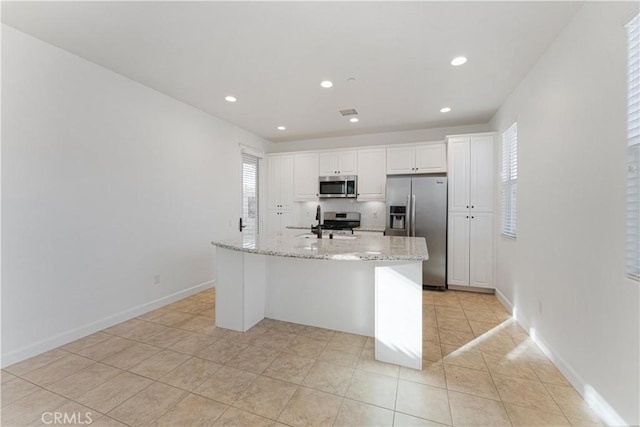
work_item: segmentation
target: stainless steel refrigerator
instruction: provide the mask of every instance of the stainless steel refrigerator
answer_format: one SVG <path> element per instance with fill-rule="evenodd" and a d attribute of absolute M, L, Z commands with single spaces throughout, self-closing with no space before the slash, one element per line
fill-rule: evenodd
<path fill-rule="evenodd" d="M 419 177 L 395 176 L 388 176 L 386 188 L 386 229 L 385 234 L 391 236 L 413 236 L 426 238 L 429 259 L 423 262 L 423 285 L 445 288 L 446 284 L 446 247 L 447 225 L 447 176 L 432 175 Z"/>

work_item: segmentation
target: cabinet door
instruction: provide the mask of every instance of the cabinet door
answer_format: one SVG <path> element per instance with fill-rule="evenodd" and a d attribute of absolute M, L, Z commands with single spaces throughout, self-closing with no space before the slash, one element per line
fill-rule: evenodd
<path fill-rule="evenodd" d="M 385 172 L 386 162 L 386 149 L 372 149 L 370 150 L 358 150 L 358 170 L 357 197 L 359 201 L 385 201 L 386 176 Z"/>
<path fill-rule="evenodd" d="M 411 146 L 412 147 L 407 147 L 387 148 L 387 166 L 386 170 L 388 175 L 401 174 L 407 174 L 414 173 L 415 155 L 415 147 Z"/>
<path fill-rule="evenodd" d="M 293 206 L 293 183 L 294 179 L 293 168 L 293 155 L 289 155 L 285 156 L 281 156 L 280 171 L 280 207 L 291 209 Z"/>
<path fill-rule="evenodd" d="M 293 181 L 294 189 L 294 201 L 318 201 L 318 195 L 319 159 L 318 153 L 304 153 L 294 155 L 294 177 Z"/>
<path fill-rule="evenodd" d="M 446 145 L 443 143 L 435 143 L 415 147 L 415 164 L 416 172 L 421 173 L 433 173 L 446 172 Z"/>
<path fill-rule="evenodd" d="M 319 172 L 320 176 L 334 176 L 339 174 L 338 154 L 334 152 L 325 152 L 319 154 Z"/>
<path fill-rule="evenodd" d="M 448 169 L 449 191 L 449 211 L 468 211 L 470 206 L 469 202 L 470 180 L 469 175 L 470 153 L 470 138 L 466 137 L 457 137 L 448 139 Z"/>
<path fill-rule="evenodd" d="M 470 263 L 469 282 L 471 286 L 489 288 L 493 288 L 493 213 L 471 212 L 470 217 L 470 236 L 469 245 Z"/>
<path fill-rule="evenodd" d="M 286 235 L 287 231 L 286 227 L 294 225 L 293 224 L 293 212 L 290 210 L 286 210 L 281 212 L 280 219 L 280 225 L 281 233 Z"/>
<path fill-rule="evenodd" d="M 338 153 L 338 175 L 357 175 L 358 171 L 358 165 L 357 160 L 358 156 L 357 151 L 346 151 Z"/>
<path fill-rule="evenodd" d="M 469 285 L 469 234 L 470 220 L 468 212 L 449 212 L 448 237 L 447 264 L 448 265 L 447 274 L 447 282 L 451 285 Z"/>
<path fill-rule="evenodd" d="M 276 209 L 280 207 L 280 200 L 281 164 L 281 156 L 272 156 L 267 158 L 267 208 L 272 209 Z"/>
<path fill-rule="evenodd" d="M 470 144 L 470 200 L 471 210 L 477 212 L 493 212 L 493 160 L 494 156 L 493 149 L 493 136 L 483 136 L 481 137 L 472 137 Z"/>
<path fill-rule="evenodd" d="M 281 215 L 281 211 L 273 209 L 268 209 L 267 214 L 267 234 L 279 234 L 281 231 L 281 223 L 280 219 Z"/>

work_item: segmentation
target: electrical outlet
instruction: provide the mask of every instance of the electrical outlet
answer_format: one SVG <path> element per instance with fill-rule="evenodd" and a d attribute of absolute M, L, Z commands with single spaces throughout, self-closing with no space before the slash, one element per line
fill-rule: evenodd
<path fill-rule="evenodd" d="M 154 276 L 154 283 L 155 285 L 159 285 L 161 282 L 161 276 L 158 274 Z"/>

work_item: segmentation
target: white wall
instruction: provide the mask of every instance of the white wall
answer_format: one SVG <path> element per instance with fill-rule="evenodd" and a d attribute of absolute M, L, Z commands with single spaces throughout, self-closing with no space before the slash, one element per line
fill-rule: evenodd
<path fill-rule="evenodd" d="M 4 366 L 59 345 L 211 284 L 214 274 L 212 240 L 232 236 L 240 213 L 240 165 L 239 142 L 264 150 L 266 143 L 256 136 L 112 72 L 4 25 L 2 31 L 2 360 Z M 154 284 L 156 274 L 160 276 L 160 284 Z"/>
<path fill-rule="evenodd" d="M 540 342 L 550 350 L 555 361 L 586 399 L 597 407 L 608 422 L 639 424 L 640 308 L 640 283 L 626 279 L 624 269 L 625 249 L 626 99 L 626 34 L 623 24 L 638 3 L 605 3 L 587 2 L 525 78 L 491 122 L 493 128 L 501 132 L 518 120 L 518 228 L 516 241 L 498 237 L 498 290 L 516 307 L 519 320 L 533 329 Z"/>
<path fill-rule="evenodd" d="M 270 145 L 269 152 L 275 153 L 310 150 L 337 149 L 370 146 L 433 141 L 444 140 L 447 135 L 471 133 L 488 131 L 490 127 L 488 123 L 484 124 L 451 127 L 414 130 L 359 135 L 339 137 L 323 138 L 274 143 Z"/>

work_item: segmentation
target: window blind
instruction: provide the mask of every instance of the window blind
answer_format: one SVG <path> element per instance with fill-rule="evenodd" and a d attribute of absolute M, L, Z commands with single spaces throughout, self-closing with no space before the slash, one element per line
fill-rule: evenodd
<path fill-rule="evenodd" d="M 640 281 L 640 15 L 636 15 L 627 25 L 628 35 L 628 103 L 627 107 L 628 117 L 628 130 L 627 134 L 628 150 L 627 173 L 627 186 L 626 197 L 627 201 L 626 216 L 626 273 L 630 277 Z"/>
<path fill-rule="evenodd" d="M 515 123 L 505 131 L 502 136 L 502 157 L 501 180 L 501 212 L 502 226 L 501 232 L 503 235 L 515 238 L 517 222 L 516 220 L 517 178 L 517 123 Z"/>
<path fill-rule="evenodd" d="M 242 182 L 243 222 L 244 228 L 243 232 L 249 234 L 259 234 L 259 157 L 246 153 L 242 153 Z"/>

